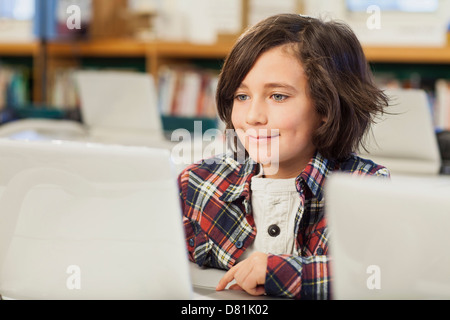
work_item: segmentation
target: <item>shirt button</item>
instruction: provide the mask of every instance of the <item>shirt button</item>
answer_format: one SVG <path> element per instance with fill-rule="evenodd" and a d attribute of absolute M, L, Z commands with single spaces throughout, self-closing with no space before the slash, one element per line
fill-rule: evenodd
<path fill-rule="evenodd" d="M 272 237 L 277 237 L 280 233 L 280 229 L 277 225 L 273 224 L 268 227 L 268 234 Z"/>
<path fill-rule="evenodd" d="M 243 242 L 241 241 L 237 241 L 235 244 L 236 248 L 241 249 L 243 246 Z"/>
<path fill-rule="evenodd" d="M 195 243 L 194 239 L 192 238 L 190 239 L 189 240 L 189 246 L 194 247 Z"/>
<path fill-rule="evenodd" d="M 319 255 L 322 255 L 323 253 L 323 249 L 319 247 L 316 252 L 318 256 Z"/>

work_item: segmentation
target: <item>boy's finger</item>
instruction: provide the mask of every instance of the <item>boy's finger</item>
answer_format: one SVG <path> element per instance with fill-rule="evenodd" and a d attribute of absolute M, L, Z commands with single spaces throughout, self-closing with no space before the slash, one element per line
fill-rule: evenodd
<path fill-rule="evenodd" d="M 229 288 L 229 290 L 231 290 L 244 291 L 244 289 L 240 286 L 237 284 L 232 284 Z"/>
<path fill-rule="evenodd" d="M 229 283 L 234 279 L 234 276 L 237 270 L 237 266 L 234 266 L 221 278 L 217 286 L 216 285 L 216 290 L 219 291 L 224 290 L 228 284 Z"/>

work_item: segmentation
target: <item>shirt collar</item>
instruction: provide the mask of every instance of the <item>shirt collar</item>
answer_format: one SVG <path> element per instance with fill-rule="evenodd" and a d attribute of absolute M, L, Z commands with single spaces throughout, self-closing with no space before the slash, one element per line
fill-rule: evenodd
<path fill-rule="evenodd" d="M 225 191 L 219 199 L 225 202 L 231 202 L 243 197 L 249 200 L 250 196 L 250 182 L 252 177 L 258 172 L 259 168 L 258 164 L 248 157 L 243 163 L 239 163 L 235 160 L 229 160 L 231 161 L 235 161 L 237 166 L 238 170 L 234 180 Z"/>
<path fill-rule="evenodd" d="M 304 183 L 309 189 L 314 197 L 318 198 L 320 201 L 323 197 L 323 190 L 325 179 L 333 169 L 335 165 L 334 162 L 325 158 L 318 152 L 316 152 L 300 175 L 296 179 L 297 192 L 301 193 L 302 191 L 301 184 Z M 220 198 L 223 202 L 231 202 L 239 198 L 243 197 L 249 200 L 250 196 L 250 182 L 252 177 L 258 173 L 259 165 L 249 158 L 240 164 L 236 163 L 239 169 L 235 179 L 224 192 Z"/>
<path fill-rule="evenodd" d="M 301 193 L 301 183 L 304 183 L 309 189 L 314 197 L 315 197 L 320 201 L 323 197 L 323 191 L 324 187 L 325 179 L 334 168 L 335 166 L 335 162 L 327 159 L 322 156 L 319 152 L 316 152 L 301 174 L 296 178 L 297 191 Z"/>

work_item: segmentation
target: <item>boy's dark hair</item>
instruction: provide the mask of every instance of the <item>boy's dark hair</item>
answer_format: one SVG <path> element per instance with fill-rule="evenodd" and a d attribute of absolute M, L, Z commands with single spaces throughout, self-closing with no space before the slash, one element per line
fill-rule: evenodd
<path fill-rule="evenodd" d="M 294 14 L 280 14 L 268 18 L 251 27 L 239 38 L 227 58 L 221 72 L 216 93 L 216 99 L 219 117 L 225 122 L 227 129 L 234 129 L 231 120 L 231 114 L 236 90 L 261 54 L 275 47 L 290 44 L 303 66 L 308 82 L 309 95 L 317 113 L 327 119 L 313 134 L 313 142 L 319 152 L 325 157 L 331 159 L 344 159 L 357 150 L 361 144 L 363 137 L 377 113 L 381 113 L 388 104 L 388 98 L 374 83 L 372 74 L 359 41 L 351 29 L 345 23 L 334 21 L 326 21 Z"/>

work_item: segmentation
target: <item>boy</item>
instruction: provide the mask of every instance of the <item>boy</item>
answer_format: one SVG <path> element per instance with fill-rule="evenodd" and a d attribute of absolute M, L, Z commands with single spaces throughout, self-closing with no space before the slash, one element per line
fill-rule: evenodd
<path fill-rule="evenodd" d="M 387 169 L 370 161 L 357 157 L 355 153 L 374 116 L 388 105 L 387 97 L 373 83 L 371 73 L 359 42 L 348 26 L 337 22 L 328 22 L 293 14 L 282 14 L 267 18 L 251 28 L 240 37 L 227 58 L 220 76 L 216 97 L 219 116 L 226 123 L 227 131 L 236 133 L 237 141 L 230 139 L 232 153 L 188 166 L 180 175 L 178 180 L 183 211 L 187 245 L 190 259 L 201 266 L 207 266 L 229 270 L 217 285 L 217 290 L 223 290 L 234 279 L 236 283 L 229 288 L 244 290 L 250 294 L 309 299 L 327 299 L 331 297 L 331 277 L 328 252 L 328 232 L 324 208 L 323 188 L 327 176 L 333 172 L 340 171 L 364 175 L 389 176 Z"/>

